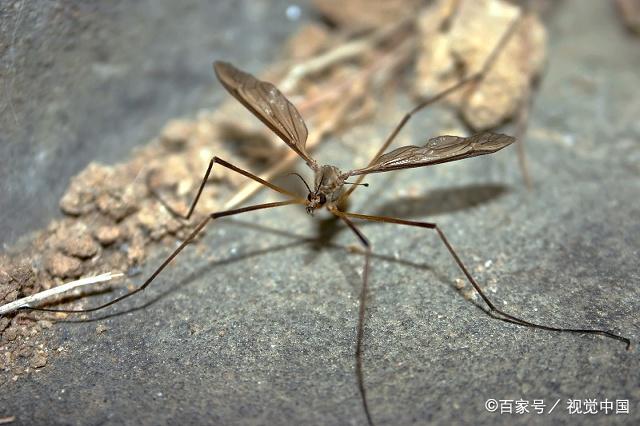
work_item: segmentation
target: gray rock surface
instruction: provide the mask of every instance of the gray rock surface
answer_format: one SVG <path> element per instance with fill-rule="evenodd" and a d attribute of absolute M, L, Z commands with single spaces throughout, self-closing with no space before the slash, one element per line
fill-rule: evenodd
<path fill-rule="evenodd" d="M 65 349 L 40 372 L 2 386 L 0 415 L 15 415 L 20 424 L 365 424 L 354 372 L 354 341 L 362 256 L 344 248 L 357 242 L 348 230 L 321 217 L 308 217 L 300 207 L 285 207 L 220 222 L 210 228 L 201 243 L 207 250 L 190 249 L 143 294 L 101 314 L 92 315 L 95 321 L 55 325 L 55 343 Z M 367 178 L 372 187 L 357 191 L 351 210 L 437 221 L 492 299 L 510 313 L 546 324 L 610 329 L 632 339 L 635 346 L 640 338 L 638 271 L 640 195 L 640 97 L 640 42 L 623 31 L 610 4 L 596 0 L 561 3 L 550 22 L 550 62 L 535 101 L 526 148 L 536 187 L 528 192 L 521 181 L 514 149 L 457 163 Z M 455 279 L 463 277 L 432 231 L 366 223 L 361 229 L 373 242 L 374 256 L 365 341 L 365 374 L 372 415 L 377 424 L 637 424 L 640 420 L 640 363 L 636 347 L 626 352 L 623 344 L 608 339 L 531 330 L 493 320 L 455 288 Z M 201 96 L 200 88 L 190 88 L 188 100 L 178 101 L 176 92 L 154 80 L 144 84 L 158 91 L 151 98 L 174 106 L 161 113 L 151 111 L 145 129 L 152 129 L 175 112 L 223 97 L 222 89 L 211 86 L 208 52 L 199 68 L 189 68 L 215 96 Z M 550 415 L 489 413 L 483 406 L 487 399 L 543 399 L 548 408 L 561 401 Z M 566 407 L 568 399 L 629 400 L 629 415 L 568 415 Z M 350 167 L 358 145 L 377 142 L 348 137 L 326 142 L 316 156 L 320 161 Z M 423 140 L 441 128 L 438 121 L 451 119 L 449 113 L 433 109 L 418 117 L 404 136 L 406 142 Z M 87 161 L 97 155 L 116 160 L 131 146 L 111 147 L 82 154 Z M 120 142 L 144 134 L 123 121 Z M 246 53 L 235 61 L 254 71 L 258 59 Z M 376 125 L 381 140 L 400 114 Z M 158 253 L 143 272 L 148 273 L 165 253 Z M 270 8 L 264 13 L 284 22 L 282 15 Z M 166 49 L 178 49 L 173 40 L 166 39 Z M 220 36 L 213 24 L 206 37 Z M 180 27 L 194 17 L 204 15 L 193 11 Z M 226 45 L 228 55 L 242 50 Z M 90 110 L 99 115 L 102 100 Z M 103 122 L 93 136 L 105 131 Z M 314 242 L 319 233 L 330 236 Z M 258 200 L 272 199 L 266 192 Z M 98 325 L 108 329 L 96 334 Z"/>
<path fill-rule="evenodd" d="M 200 108 L 209 107 L 222 99 L 211 69 L 212 60 L 224 58 L 258 69 L 278 54 L 278 47 L 299 24 L 286 19 L 287 2 L 219 1 L 188 0 L 177 2 L 165 0 L 89 2 L 7 0 L 0 2 L 0 180 L 2 206 L 12 206 L 0 209 L 1 244 L 9 245 L 26 232 L 41 228 L 53 217 L 59 215 L 58 202 L 68 184 L 68 180 L 94 159 L 108 163 L 120 161 L 135 147 L 154 137 L 169 118 L 193 114 Z"/>

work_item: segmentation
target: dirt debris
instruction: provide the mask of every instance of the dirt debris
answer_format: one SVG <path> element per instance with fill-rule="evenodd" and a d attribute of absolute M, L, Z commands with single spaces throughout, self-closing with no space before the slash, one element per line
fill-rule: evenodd
<path fill-rule="evenodd" d="M 360 31 L 380 27 L 380 26 L 398 21 L 420 9 L 422 0 L 352 0 L 348 1 L 334 0 L 313 0 L 313 6 L 331 22 L 336 25 L 347 29 L 350 31 Z"/>
<path fill-rule="evenodd" d="M 122 232 L 120 228 L 114 225 L 103 225 L 96 229 L 94 236 L 99 243 L 103 246 L 108 246 L 118 241 L 122 236 Z"/>
<path fill-rule="evenodd" d="M 25 313 L 19 313 L 12 316 L 5 316 L 0 319 L 0 383 L 8 382 L 10 378 L 15 379 L 31 369 L 45 366 L 48 352 L 41 335 L 42 330 L 47 329 L 47 324 L 36 321 Z M 36 292 L 42 290 L 41 273 L 27 262 L 13 260 L 3 255 L 0 259 L 0 303 L 3 304 Z"/>
<path fill-rule="evenodd" d="M 194 133 L 194 125 L 188 120 L 180 119 L 176 119 L 168 122 L 162 131 L 160 137 L 162 145 L 172 151 L 182 151 Z"/>
<path fill-rule="evenodd" d="M 289 40 L 286 47 L 289 56 L 295 60 L 301 60 L 310 58 L 322 52 L 329 45 L 331 37 L 331 32 L 326 26 L 319 23 L 312 22 L 301 27 Z"/>
<path fill-rule="evenodd" d="M 64 254 L 81 259 L 87 259 L 92 257 L 97 254 L 100 248 L 99 244 L 94 239 L 87 225 L 81 222 L 72 225 L 68 228 L 61 226 L 55 236 L 58 240 L 58 247 Z"/>
<path fill-rule="evenodd" d="M 95 207 L 94 201 L 98 195 L 92 184 L 103 182 L 111 179 L 111 169 L 96 163 L 90 163 L 83 171 L 71 179 L 69 188 L 60 200 L 60 207 L 63 212 L 69 215 L 78 216 L 90 213 Z"/>
<path fill-rule="evenodd" d="M 46 265 L 46 269 L 52 276 L 62 278 L 75 278 L 80 276 L 83 272 L 83 266 L 81 260 L 58 252 L 54 252 L 47 258 Z"/>
<path fill-rule="evenodd" d="M 637 35 L 640 35 L 640 0 L 616 0 L 616 3 L 618 10 L 619 15 L 622 21 L 627 28 L 628 29 Z"/>
<path fill-rule="evenodd" d="M 10 260 L 6 259 L 0 259 L 0 303 L 3 304 L 11 302 L 17 299 L 24 292 L 31 291 L 36 285 L 36 275 L 31 267 L 27 264 L 22 262 L 7 264 Z M 6 318 L 0 318 L 0 331 L 6 327 Z M 2 267 L 3 263 L 8 267 Z"/>
<path fill-rule="evenodd" d="M 457 2 L 450 0 L 438 0 L 421 14 L 418 20 L 420 34 L 418 59 L 416 66 L 415 94 L 422 98 L 432 96 L 452 86 L 462 78 L 480 71 L 494 48 L 519 15 L 519 9 L 506 1 L 498 0 L 484 0 Z M 523 18 L 514 35 L 499 55 L 487 75 L 471 93 L 464 90 L 447 97 L 447 101 L 456 106 L 465 121 L 476 131 L 493 128 L 515 115 L 526 98 L 531 83 L 542 70 L 546 53 L 546 30 L 536 15 L 528 14 Z M 443 25 L 451 16 L 450 25 Z"/>
<path fill-rule="evenodd" d="M 32 356 L 30 362 L 30 366 L 33 368 L 40 368 L 44 367 L 47 363 L 47 358 L 43 352 L 38 352 Z"/>

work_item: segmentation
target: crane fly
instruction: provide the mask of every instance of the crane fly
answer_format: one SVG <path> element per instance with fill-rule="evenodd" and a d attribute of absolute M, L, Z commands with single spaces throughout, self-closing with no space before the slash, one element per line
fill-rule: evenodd
<path fill-rule="evenodd" d="M 302 205 L 310 215 L 323 207 L 341 220 L 355 235 L 364 249 L 364 263 L 360 293 L 355 356 L 356 377 L 364 413 L 369 424 L 373 424 L 365 389 L 363 363 L 363 343 L 370 260 L 372 248 L 368 239 L 353 221 L 358 220 L 387 223 L 434 230 L 457 265 L 487 306 L 486 313 L 496 319 L 522 326 L 550 331 L 600 335 L 620 341 L 630 348 L 630 340 L 607 330 L 556 327 L 532 322 L 507 313 L 497 307 L 488 297 L 470 273 L 440 227 L 435 223 L 345 211 L 340 208 L 365 175 L 433 165 L 497 152 L 515 142 L 515 138 L 501 133 L 483 132 L 468 137 L 440 136 L 429 139 L 423 146 L 405 146 L 384 153 L 395 137 L 414 113 L 468 83 L 479 80 L 487 70 L 486 66 L 478 73 L 464 79 L 445 91 L 423 102 L 407 113 L 385 141 L 382 147 L 366 167 L 343 172 L 333 165 L 320 165 L 308 152 L 305 146 L 308 132 L 305 122 L 295 106 L 271 83 L 262 81 L 226 62 L 217 61 L 213 65 L 216 76 L 226 90 L 242 104 L 304 160 L 314 175 L 312 187 L 299 175 L 308 190 L 306 196 L 302 197 L 261 178 L 216 156 L 211 160 L 195 196 L 186 214 L 180 214 L 164 204 L 172 213 L 186 220 L 190 219 L 214 165 L 217 164 L 253 180 L 278 193 L 287 196 L 287 200 L 247 206 L 208 214 L 181 243 L 140 286 L 106 303 L 92 308 L 71 310 L 27 307 L 23 309 L 62 312 L 92 312 L 114 304 L 145 289 L 161 272 L 208 224 L 216 219 L 252 211 L 295 205 Z M 502 39 L 499 46 L 503 45 L 512 31 Z M 347 182 L 352 177 L 356 178 L 356 182 Z"/>
<path fill-rule="evenodd" d="M 214 62 L 214 69 L 218 78 L 226 89 L 302 158 L 314 173 L 313 188 L 305 184 L 308 190 L 306 199 L 298 201 L 294 199 L 289 202 L 305 204 L 307 213 L 312 214 L 318 209 L 325 208 L 340 219 L 353 231 L 365 250 L 365 263 L 363 271 L 363 279 L 359 300 L 359 314 L 356 343 L 356 371 L 360 393 L 368 422 L 372 424 L 364 383 L 362 352 L 371 247 L 369 240 L 354 223 L 352 219 L 411 226 L 435 230 L 458 266 L 489 308 L 488 313 L 495 318 L 518 325 L 554 331 L 603 335 L 624 342 L 629 348 L 630 340 L 606 330 L 562 328 L 534 323 L 509 314 L 497 308 L 486 295 L 461 260 L 441 229 L 435 223 L 405 220 L 398 218 L 349 212 L 340 209 L 341 203 L 351 192 L 344 191 L 349 177 L 434 165 L 497 152 L 515 142 L 515 138 L 504 134 L 488 132 L 479 133 L 468 137 L 440 136 L 429 139 L 424 146 L 404 146 L 375 157 L 366 167 L 343 172 L 333 165 L 321 165 L 306 151 L 305 144 L 308 132 L 303 119 L 293 104 L 272 84 L 260 80 L 226 62 Z M 284 194 L 289 192 L 268 184 L 273 189 Z M 269 205 L 260 205 L 266 208 L 283 204 L 273 203 Z M 213 159 L 223 165 L 230 166 L 218 159 Z M 398 132 L 397 127 L 391 135 Z"/>

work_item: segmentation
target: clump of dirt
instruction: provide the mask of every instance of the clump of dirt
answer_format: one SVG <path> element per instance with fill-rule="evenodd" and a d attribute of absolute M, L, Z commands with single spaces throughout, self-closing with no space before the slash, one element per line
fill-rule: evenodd
<path fill-rule="evenodd" d="M 616 0 L 616 4 L 618 9 L 619 15 L 623 22 L 626 27 L 637 35 L 640 35 L 640 2 L 637 0 Z"/>
<path fill-rule="evenodd" d="M 311 22 L 301 27 L 287 42 L 286 48 L 288 56 L 295 60 L 302 60 L 310 58 L 322 52 L 330 43 L 332 36 L 331 30 L 321 23 Z"/>
<path fill-rule="evenodd" d="M 0 385 L 12 379 L 16 380 L 20 375 L 42 367 L 46 364 L 49 350 L 42 335 L 42 331 L 51 327 L 51 322 L 37 319 L 21 314 L 11 317 L 0 317 Z M 42 284 L 40 273 L 28 263 L 11 261 L 8 257 L 4 256 L 0 258 L 0 304 L 5 304 L 25 296 L 41 290 Z"/>
<path fill-rule="evenodd" d="M 484 0 L 457 2 L 450 0 L 439 0 L 420 14 L 418 26 L 420 32 L 419 49 L 416 66 L 415 93 L 422 98 L 433 96 L 452 86 L 462 78 L 480 71 L 496 46 L 521 12 L 517 7 L 503 0 Z M 513 36 L 501 51 L 485 77 L 470 94 L 464 90 L 447 97 L 447 101 L 456 106 L 469 126 L 477 131 L 493 128 L 515 115 L 529 96 L 530 84 L 542 70 L 546 54 L 546 30 L 537 15 L 527 14 L 520 22 Z"/>
<path fill-rule="evenodd" d="M 203 113 L 194 120 L 171 120 L 155 140 L 135 153 L 130 161 L 112 166 L 92 163 L 72 179 L 60 202 L 60 208 L 67 215 L 63 219 L 54 221 L 44 230 L 32 236 L 32 242 L 21 251 L 0 256 L 0 306 L 82 276 L 90 276 L 112 271 L 135 272 L 156 244 L 172 244 L 186 235 L 200 216 L 220 208 L 221 201 L 230 196 L 244 180 L 219 169 L 215 170 L 198 206 L 194 221 L 187 222 L 173 216 L 161 203 L 161 199 L 179 212 L 185 211 L 213 155 L 230 158 L 240 167 L 260 170 L 268 164 L 263 155 L 258 159 L 245 156 L 239 161 L 222 142 L 230 125 L 222 113 Z M 0 317 L 0 383 L 16 379 L 21 375 L 46 366 L 49 355 L 58 351 L 48 347 L 43 332 L 56 320 L 67 316 L 40 312 L 19 312 Z M 77 308 L 88 307 L 87 301 L 77 297 L 65 305 L 55 304 L 59 308 Z M 241 146 L 243 142 L 232 141 Z"/>
<path fill-rule="evenodd" d="M 383 0 L 379 1 L 363 0 L 352 0 L 348 1 L 338 0 L 314 0 L 313 4 L 318 11 L 326 17 L 329 21 L 338 26 L 347 27 L 352 31 L 376 28 L 391 22 L 396 22 L 412 14 L 421 7 L 422 0 Z"/>

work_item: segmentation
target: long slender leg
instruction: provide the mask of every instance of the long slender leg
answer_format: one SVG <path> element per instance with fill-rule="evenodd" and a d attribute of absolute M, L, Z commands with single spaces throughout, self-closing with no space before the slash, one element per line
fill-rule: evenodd
<path fill-rule="evenodd" d="M 426 107 L 433 104 L 465 86 L 471 84 L 470 92 L 486 75 L 493 65 L 500 52 L 511 38 L 523 18 L 521 13 L 517 18 L 513 21 L 505 33 L 503 34 L 498 43 L 491 52 L 480 70 L 475 73 L 465 77 L 450 87 L 439 93 L 431 97 L 424 100 L 407 113 L 404 116 L 391 133 L 369 163 L 371 165 L 384 153 L 395 138 L 414 114 Z M 341 196 L 338 205 L 345 201 L 363 180 L 366 175 L 359 175 L 354 185 L 351 185 Z"/>
<path fill-rule="evenodd" d="M 219 218 L 257 210 L 265 209 L 294 204 L 300 204 L 300 200 L 285 200 L 287 201 L 274 202 L 249 206 L 241 208 L 212 213 L 202 220 L 198 225 L 191 233 L 160 265 L 144 282 L 141 286 L 131 291 L 108 302 L 92 308 L 74 310 L 25 307 L 21 309 L 31 310 L 53 312 L 80 313 L 78 312 L 93 312 L 105 308 L 133 295 L 145 289 L 161 272 L 197 235 L 209 222 Z"/>
<path fill-rule="evenodd" d="M 150 173 L 147 177 L 148 186 L 153 194 L 173 216 L 188 220 L 191 216 L 199 200 L 213 167 L 215 163 L 219 164 L 224 167 L 243 175 L 275 191 L 288 196 L 294 199 L 299 198 L 298 196 L 255 175 L 232 164 L 216 156 L 211 159 L 195 197 L 192 202 L 190 207 L 186 214 L 178 212 L 162 199 L 162 198 L 153 187 L 148 183 L 154 173 Z"/>
<path fill-rule="evenodd" d="M 628 351 L 630 347 L 630 341 L 629 339 L 605 330 L 564 328 L 550 326 L 534 323 L 517 317 L 507 313 L 497 308 L 486 295 L 464 265 L 460 258 L 451 245 L 442 230 L 434 223 L 405 220 L 389 217 L 368 215 L 346 212 L 341 212 L 341 215 L 354 218 L 377 222 L 383 222 L 431 229 L 435 230 L 458 266 L 489 308 L 488 314 L 497 319 L 523 326 L 551 331 L 602 335 L 625 343 Z"/>
<path fill-rule="evenodd" d="M 516 123 L 516 132 L 515 136 L 517 140 L 516 146 L 518 159 L 522 176 L 528 190 L 532 190 L 532 181 L 527 167 L 526 154 L 524 145 L 529 119 L 529 114 L 534 100 L 531 96 L 532 84 L 530 81 L 524 93 L 522 102 Z M 524 5 L 524 15 L 527 17 L 538 13 L 537 9 L 539 8 L 538 3 L 531 4 L 528 0 Z M 523 34 L 522 42 L 525 46 L 525 50 L 530 49 L 531 42 L 529 32 Z M 526 73 L 530 73 L 529 69 Z"/>
<path fill-rule="evenodd" d="M 521 106 L 516 126 L 516 134 L 515 136 L 517 140 L 516 144 L 518 160 L 520 165 L 521 172 L 527 189 L 532 189 L 532 181 L 528 170 L 524 145 L 527 128 L 532 100 L 529 93 L 531 89 L 527 89 L 526 94 L 523 101 L 523 105 Z"/>
<path fill-rule="evenodd" d="M 353 223 L 350 219 L 336 210 L 330 210 L 336 215 L 342 219 L 356 235 L 365 249 L 365 262 L 363 272 L 363 282 L 360 293 L 359 300 L 359 310 L 356 341 L 356 374 L 364 411 L 369 425 L 373 425 L 368 405 L 364 383 L 363 364 L 363 353 L 362 353 L 364 334 L 364 329 L 366 310 L 366 304 L 368 289 L 368 275 L 371 251 L 371 246 L 369 241 L 364 235 Z"/>

